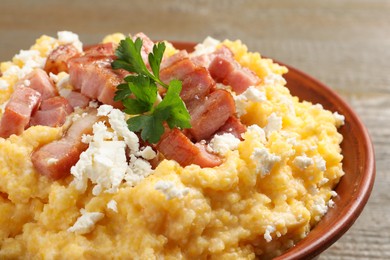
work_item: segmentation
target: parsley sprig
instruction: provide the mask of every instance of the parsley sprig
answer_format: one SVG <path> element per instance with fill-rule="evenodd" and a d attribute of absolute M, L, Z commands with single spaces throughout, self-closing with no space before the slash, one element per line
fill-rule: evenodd
<path fill-rule="evenodd" d="M 141 131 L 141 138 L 145 141 L 152 143 L 157 143 L 164 132 L 164 122 L 166 122 L 171 129 L 177 127 L 182 129 L 191 127 L 190 121 L 191 117 L 183 101 L 180 97 L 180 93 L 182 88 L 182 83 L 178 80 L 172 80 L 168 85 L 161 81 L 159 76 L 160 66 L 165 49 L 165 43 L 161 42 L 154 45 L 153 50 L 148 56 L 148 59 L 151 71 L 146 67 L 141 55 L 142 39 L 138 38 L 134 41 L 128 37 L 121 41 L 115 53 L 118 57 L 112 64 L 112 69 L 123 69 L 132 73 L 124 79 L 126 83 L 118 84 L 114 99 L 116 101 L 121 101 L 124 106 L 124 112 L 130 115 L 137 115 L 127 120 L 128 128 L 135 133 Z M 157 95 L 158 90 L 157 83 L 168 90 L 161 102 L 156 105 Z"/>

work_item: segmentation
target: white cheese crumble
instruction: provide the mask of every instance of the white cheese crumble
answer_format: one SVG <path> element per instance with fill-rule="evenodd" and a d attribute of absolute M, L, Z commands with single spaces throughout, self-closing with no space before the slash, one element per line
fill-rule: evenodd
<path fill-rule="evenodd" d="M 248 134 L 254 137 L 253 138 L 262 142 L 263 143 L 267 142 L 266 141 L 265 134 L 264 130 L 260 127 L 257 125 L 255 124 L 248 127 L 246 133 L 242 134 L 243 139 Z"/>
<path fill-rule="evenodd" d="M 271 242 L 272 240 L 272 238 L 271 233 L 275 232 L 276 228 L 272 225 L 267 225 L 265 230 L 264 237 L 264 238 L 267 242 Z"/>
<path fill-rule="evenodd" d="M 157 153 L 149 146 L 147 146 L 143 148 L 137 153 L 137 155 L 142 157 L 147 160 L 151 160 L 155 158 L 157 155 Z"/>
<path fill-rule="evenodd" d="M 265 131 L 267 137 L 273 132 L 280 131 L 282 128 L 282 118 L 275 113 L 272 113 L 267 119 L 267 124 L 264 128 L 264 132 Z"/>
<path fill-rule="evenodd" d="M 8 89 L 9 85 L 9 84 L 6 80 L 2 79 L 0 79 L 0 90 L 3 90 Z"/>
<path fill-rule="evenodd" d="M 267 100 L 266 97 L 265 93 L 259 90 L 255 87 L 253 86 L 249 86 L 244 92 L 239 95 L 234 96 L 235 103 L 236 107 L 236 112 L 239 117 L 246 114 L 247 112 L 246 110 L 250 103 L 253 102 L 262 102 Z"/>
<path fill-rule="evenodd" d="M 316 167 L 321 171 L 326 171 L 326 162 L 321 156 L 317 155 L 318 156 L 314 156 L 313 159 Z"/>
<path fill-rule="evenodd" d="M 215 135 L 210 142 L 207 147 L 209 151 L 217 153 L 221 155 L 225 155 L 228 151 L 235 150 L 237 149 L 240 142 L 240 139 L 236 138 L 233 134 L 229 133 L 225 133 L 221 135 Z"/>
<path fill-rule="evenodd" d="M 297 167 L 302 170 L 304 170 L 308 167 L 314 164 L 314 160 L 306 155 L 305 154 L 301 156 L 296 156 L 294 160 L 293 159 L 293 164 Z"/>
<path fill-rule="evenodd" d="M 79 40 L 79 36 L 76 34 L 72 32 L 68 31 L 59 31 L 57 34 L 59 42 L 62 44 L 71 44 L 80 52 L 84 51 L 83 50 L 82 46 L 83 46 L 81 41 Z"/>
<path fill-rule="evenodd" d="M 107 208 L 117 213 L 118 213 L 117 204 L 118 203 L 114 200 L 110 200 L 107 204 Z"/>
<path fill-rule="evenodd" d="M 315 211 L 313 212 L 319 214 L 313 218 L 317 221 L 319 221 L 322 216 L 327 212 L 328 208 L 328 206 L 326 204 L 324 199 L 320 197 L 318 197 L 314 202 L 313 209 Z"/>
<path fill-rule="evenodd" d="M 255 164 L 256 166 L 256 173 L 261 175 L 261 177 L 263 177 L 269 174 L 275 164 L 276 163 L 281 161 L 281 157 L 277 155 L 271 153 L 265 148 L 255 148 L 250 158 Z"/>
<path fill-rule="evenodd" d="M 81 235 L 89 233 L 95 228 L 95 224 L 104 217 L 104 214 L 99 212 L 87 212 L 83 209 L 82 208 L 81 213 L 82 215 L 78 218 L 72 227 L 68 228 L 67 232 L 73 232 Z"/>
<path fill-rule="evenodd" d="M 130 161 L 129 166 L 127 169 L 125 177 L 126 183 L 131 186 L 135 186 L 136 185 L 145 178 L 152 174 L 153 172 L 152 168 L 149 162 L 141 158 L 138 158 L 134 155 L 130 155 Z"/>
<path fill-rule="evenodd" d="M 70 78 L 69 74 L 65 72 L 61 72 L 57 74 L 57 75 L 50 72 L 49 75 L 50 79 L 54 81 L 57 90 L 61 96 L 66 97 L 68 96 L 72 89 L 70 83 Z"/>
<path fill-rule="evenodd" d="M 81 191 L 85 191 L 89 180 L 94 186 L 92 192 L 95 196 L 103 192 L 112 193 L 116 192 L 123 181 L 125 181 L 130 185 L 136 185 L 143 179 L 153 173 L 152 167 L 148 161 L 137 157 L 140 156 L 146 159 L 154 158 L 156 155 L 152 148 L 145 147 L 142 151 L 139 151 L 139 140 L 136 134 L 130 131 L 127 126 L 123 112 L 108 105 L 103 105 L 98 108 L 98 116 L 107 116 L 111 129 L 106 126 L 104 121 L 96 122 L 93 126 L 93 135 L 82 135 L 82 142 L 90 144 L 88 149 L 81 154 L 78 162 L 71 169 L 71 174 L 75 177 L 73 182 L 77 189 Z M 130 163 L 127 162 L 127 147 L 130 151 Z"/>
<path fill-rule="evenodd" d="M 182 198 L 189 193 L 189 188 L 180 188 L 176 187 L 174 182 L 172 181 L 167 181 L 159 180 L 155 185 L 155 189 L 160 191 L 165 195 L 167 200 L 170 200 L 176 198 L 180 199 Z"/>
<path fill-rule="evenodd" d="M 335 112 L 334 111 L 333 116 L 335 120 L 335 123 L 336 127 L 339 127 L 345 124 L 345 116 L 338 113 L 339 112 Z"/>
<path fill-rule="evenodd" d="M 284 79 L 282 75 L 277 74 L 273 73 L 269 73 L 264 79 L 264 83 L 268 85 L 273 85 L 277 84 L 284 85 L 286 84 L 286 80 Z"/>
<path fill-rule="evenodd" d="M 220 41 L 209 36 L 204 39 L 203 43 L 198 44 L 193 48 L 196 50 L 189 55 L 193 56 L 197 56 L 210 54 L 214 52 L 219 44 L 220 44 Z"/>

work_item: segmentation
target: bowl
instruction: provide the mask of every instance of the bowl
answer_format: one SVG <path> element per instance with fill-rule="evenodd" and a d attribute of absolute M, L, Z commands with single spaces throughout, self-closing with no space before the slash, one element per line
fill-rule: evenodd
<path fill-rule="evenodd" d="M 303 72 L 288 65 L 275 61 L 276 62 L 287 67 L 289 71 L 284 76 L 287 82 L 287 87 L 290 91 L 292 95 L 299 97 L 299 99 L 322 104 L 324 108 L 334 112 L 336 111 L 345 116 L 345 123 L 339 130 L 344 138 L 341 144 L 343 158 L 343 170 L 346 172 L 335 189 L 338 195 L 333 199 L 335 203 L 334 207 L 329 209 L 327 213 L 322 219 L 310 232 L 304 239 L 275 259 L 311 259 L 317 256 L 338 240 L 354 223 L 362 211 L 367 202 L 373 187 L 375 176 L 375 163 L 373 146 L 367 130 L 357 115 L 345 101 L 333 90 L 317 80 Z M 174 46 L 179 49 L 184 49 L 188 51 L 193 51 L 195 43 L 189 42 L 173 42 Z"/>

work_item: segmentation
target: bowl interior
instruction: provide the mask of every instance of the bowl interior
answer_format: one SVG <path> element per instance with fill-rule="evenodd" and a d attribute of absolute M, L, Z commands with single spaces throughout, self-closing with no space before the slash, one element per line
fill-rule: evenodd
<path fill-rule="evenodd" d="M 299 259 L 312 258 L 318 255 L 332 244 L 344 234 L 352 225 L 360 214 L 368 199 L 373 186 L 375 175 L 375 164 L 373 148 L 370 138 L 366 129 L 352 109 L 332 90 L 320 82 L 306 74 L 290 66 L 277 62 L 288 67 L 289 71 L 284 77 L 287 81 L 287 85 L 292 95 L 298 96 L 300 100 L 305 100 L 314 103 L 320 103 L 325 108 L 333 112 L 337 112 L 345 116 L 345 124 L 339 130 L 344 138 L 341 145 L 343 156 L 343 167 L 345 174 L 341 179 L 336 189 L 338 196 L 334 198 L 335 206 L 329 209 L 327 214 L 323 218 L 304 239 L 277 259 Z M 194 43 L 184 42 L 173 42 L 175 48 L 192 51 L 195 45 Z"/>

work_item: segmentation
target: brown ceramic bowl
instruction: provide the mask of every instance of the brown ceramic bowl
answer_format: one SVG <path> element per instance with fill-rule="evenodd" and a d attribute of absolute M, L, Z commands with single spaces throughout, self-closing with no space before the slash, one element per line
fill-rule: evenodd
<path fill-rule="evenodd" d="M 287 86 L 292 94 L 303 100 L 309 101 L 313 103 L 320 103 L 325 108 L 331 111 L 337 111 L 345 116 L 345 125 L 339 129 L 344 138 L 341 145 L 344 158 L 343 163 L 344 175 L 336 188 L 338 196 L 334 198 L 335 206 L 329 209 L 327 213 L 319 223 L 312 230 L 307 237 L 302 240 L 292 248 L 275 259 L 310 259 L 316 257 L 334 243 L 351 227 L 362 211 L 370 195 L 373 186 L 375 175 L 375 164 L 373 147 L 370 138 L 366 129 L 354 111 L 331 89 L 315 79 L 304 73 L 288 65 L 282 64 L 289 68 L 289 72 L 284 76 L 287 81 Z M 194 43 L 177 42 L 173 45 L 179 49 L 185 49 L 191 52 L 195 45 Z"/>

